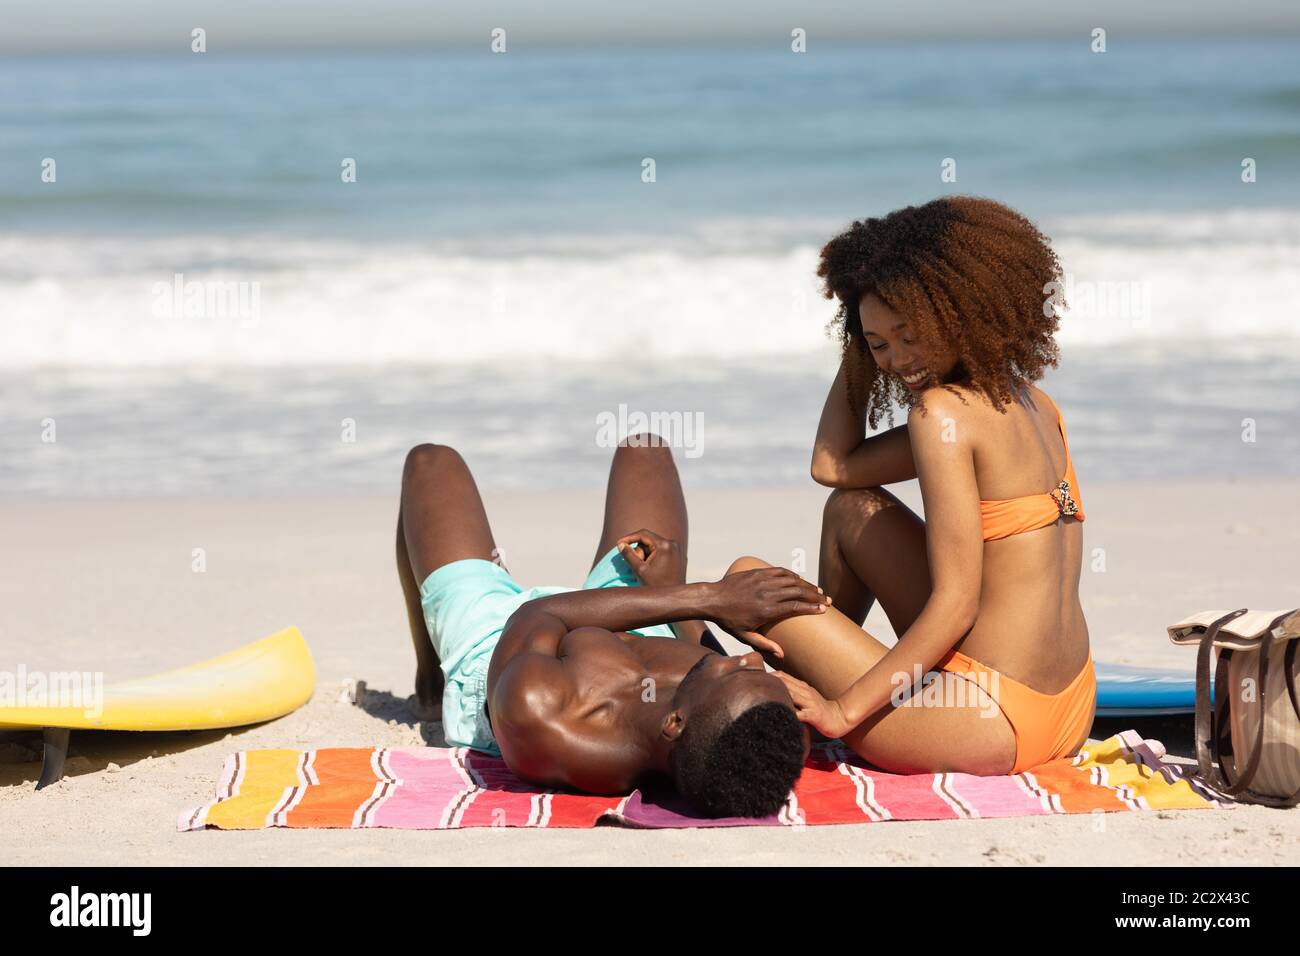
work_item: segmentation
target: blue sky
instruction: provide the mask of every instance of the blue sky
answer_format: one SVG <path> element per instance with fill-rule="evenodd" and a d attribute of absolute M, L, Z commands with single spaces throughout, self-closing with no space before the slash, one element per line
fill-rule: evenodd
<path fill-rule="evenodd" d="M 1087 37 L 1093 27 L 1106 27 L 1111 44 L 1124 38 L 1300 33 L 1300 4 L 1293 0 L 1090 0 L 1082 5 L 1049 0 L 923 0 L 884 3 L 873 0 L 523 0 L 219 0 L 128 0 L 122 4 L 97 0 L 0 0 L 0 51 L 12 53 L 81 51 L 188 50 L 190 30 L 201 26 L 208 31 L 209 52 L 280 48 L 330 48 L 405 46 L 485 47 L 492 27 L 505 27 L 512 51 L 531 46 L 673 44 L 785 45 L 794 26 L 807 30 L 810 50 L 817 42 L 962 38 Z"/>

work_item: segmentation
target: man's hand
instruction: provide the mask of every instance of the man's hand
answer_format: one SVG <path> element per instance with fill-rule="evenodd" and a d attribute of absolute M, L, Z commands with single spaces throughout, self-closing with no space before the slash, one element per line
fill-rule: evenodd
<path fill-rule="evenodd" d="M 716 592 L 715 605 L 710 617 L 734 636 L 758 650 L 769 652 L 778 658 L 783 656 L 780 646 L 758 633 L 759 629 L 793 616 L 824 613 L 831 600 L 819 588 L 793 572 L 783 568 L 766 567 L 727 575 L 713 586 Z"/>
<path fill-rule="evenodd" d="M 677 542 L 663 537 L 651 531 L 643 529 L 620 539 L 617 543 L 618 549 L 643 584 L 650 586 L 680 584 L 685 582 L 686 558 Z"/>

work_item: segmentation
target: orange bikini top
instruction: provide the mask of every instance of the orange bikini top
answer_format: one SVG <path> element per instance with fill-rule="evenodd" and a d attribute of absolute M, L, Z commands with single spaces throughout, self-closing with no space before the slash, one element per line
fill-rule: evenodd
<path fill-rule="evenodd" d="M 1060 409 L 1052 402 L 1057 414 L 1058 424 L 1066 452 L 1066 470 L 1063 478 L 1051 492 L 1006 499 L 980 502 L 984 541 L 999 539 L 1049 526 L 1064 517 L 1073 517 L 1080 522 L 1086 518 L 1078 497 L 1079 489 L 1069 450 L 1068 441 Z"/>

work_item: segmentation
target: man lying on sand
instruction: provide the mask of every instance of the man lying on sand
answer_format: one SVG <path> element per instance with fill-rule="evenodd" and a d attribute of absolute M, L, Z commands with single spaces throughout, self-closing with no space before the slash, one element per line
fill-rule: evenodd
<path fill-rule="evenodd" d="M 783 683 L 766 672 L 758 652 L 732 658 L 723 654 L 701 620 L 711 620 L 731 631 L 751 631 L 794 615 L 822 613 L 828 600 L 819 589 L 786 569 L 770 568 L 730 575 L 715 583 L 685 584 L 688 514 L 671 452 L 651 436 L 637 436 L 616 450 L 607 487 L 604 526 L 594 565 L 581 590 L 553 587 L 522 589 L 501 565 L 478 489 L 464 460 L 452 448 L 429 444 L 412 448 L 405 465 L 397 537 L 398 563 L 417 656 L 416 710 L 424 720 L 441 713 L 447 743 L 500 754 L 515 774 L 534 783 L 600 794 L 627 793 L 650 774 L 666 773 L 695 808 L 712 816 L 764 816 L 778 811 L 803 767 L 809 739 Z"/>

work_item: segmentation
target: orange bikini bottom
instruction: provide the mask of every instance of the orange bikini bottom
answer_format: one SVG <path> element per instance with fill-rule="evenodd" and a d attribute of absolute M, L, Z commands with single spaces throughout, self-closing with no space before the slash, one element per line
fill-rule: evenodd
<path fill-rule="evenodd" d="M 1041 693 L 994 670 L 953 649 L 938 662 L 938 669 L 966 677 L 992 697 L 1008 720 L 1016 739 L 1016 757 L 1011 773 L 1016 774 L 1050 760 L 1071 755 L 1075 744 L 1090 730 L 1094 716 L 1096 696 L 1096 679 L 1090 651 L 1086 664 L 1066 688 L 1055 694 Z"/>

